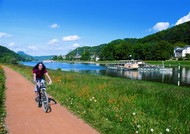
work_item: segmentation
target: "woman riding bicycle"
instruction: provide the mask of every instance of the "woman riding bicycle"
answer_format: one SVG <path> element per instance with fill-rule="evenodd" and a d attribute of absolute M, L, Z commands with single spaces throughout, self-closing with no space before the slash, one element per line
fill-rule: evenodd
<path fill-rule="evenodd" d="M 49 75 L 47 70 L 46 69 L 45 65 L 41 62 L 37 63 L 33 69 L 33 79 L 36 85 L 35 86 L 35 90 L 36 98 L 37 100 L 39 89 L 39 84 L 41 81 L 45 81 L 45 78 L 44 73 L 46 75 L 49 80 L 49 85 L 50 83 L 51 85 L 52 81 Z"/>

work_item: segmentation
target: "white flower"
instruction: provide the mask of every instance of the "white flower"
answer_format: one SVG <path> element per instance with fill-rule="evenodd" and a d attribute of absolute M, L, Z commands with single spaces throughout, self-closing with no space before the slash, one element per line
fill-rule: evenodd
<path fill-rule="evenodd" d="M 170 132 L 170 129 L 168 128 L 166 128 L 166 132 Z"/>
<path fill-rule="evenodd" d="M 94 99 L 94 97 L 91 98 Z"/>
<path fill-rule="evenodd" d="M 92 101 L 92 99 L 89 100 Z"/>
<path fill-rule="evenodd" d="M 140 128 L 140 125 L 137 125 L 137 128 Z"/>
<path fill-rule="evenodd" d="M 94 102 L 97 102 L 97 100 L 94 100 Z"/>
<path fill-rule="evenodd" d="M 138 133 L 138 131 L 134 132 L 137 133 Z"/>
<path fill-rule="evenodd" d="M 135 111 L 134 113 L 133 111 L 132 115 L 136 115 Z"/>
<path fill-rule="evenodd" d="M 150 131 L 153 132 L 154 132 L 154 129 L 151 128 Z"/>

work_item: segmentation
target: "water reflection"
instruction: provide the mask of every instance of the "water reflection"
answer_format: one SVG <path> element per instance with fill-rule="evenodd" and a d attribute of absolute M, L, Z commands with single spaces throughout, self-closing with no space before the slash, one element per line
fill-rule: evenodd
<path fill-rule="evenodd" d="M 166 78 L 172 78 L 172 72 L 155 71 L 136 71 L 138 70 L 132 71 L 121 71 L 111 70 L 107 70 L 107 74 L 111 74 L 112 76 L 116 75 L 114 76 L 118 76 L 131 79 L 140 80 L 156 81 L 160 81 L 160 79 L 163 83 L 164 82 Z"/>
<path fill-rule="evenodd" d="M 190 68 L 184 68 L 186 67 L 182 68 L 181 73 L 181 81 L 182 83 L 186 83 L 190 85 Z"/>
<path fill-rule="evenodd" d="M 178 70 L 178 67 L 173 67 L 173 70 L 171 71 L 128 71 L 106 70 L 105 66 L 99 64 L 77 63 L 69 64 L 71 63 L 62 63 L 56 62 L 54 63 L 45 63 L 46 67 L 51 69 L 55 69 L 55 70 L 59 68 L 64 71 L 71 71 L 83 73 L 94 74 L 99 75 L 103 75 L 115 77 L 119 77 L 132 79 L 139 80 L 151 81 L 165 83 L 177 85 L 179 80 L 179 84 L 185 86 L 189 86 L 190 84 L 190 67 L 182 67 L 180 68 L 182 69 Z M 29 66 L 33 66 L 37 63 L 35 62 L 22 62 L 22 64 Z M 178 72 L 180 73 L 180 78 L 178 78 Z"/>
<path fill-rule="evenodd" d="M 190 85 L 190 68 L 188 67 L 181 67 L 181 68 L 179 71 L 177 67 L 173 67 L 173 70 L 171 71 L 136 71 L 124 71 L 110 70 L 106 70 L 106 72 L 105 74 L 109 76 L 117 76 L 125 78 L 133 79 L 138 80 L 152 81 L 156 82 L 160 82 L 165 83 L 178 85 L 178 80 L 180 85 L 186 86 Z M 180 78 L 178 78 L 178 71 L 180 74 Z"/>

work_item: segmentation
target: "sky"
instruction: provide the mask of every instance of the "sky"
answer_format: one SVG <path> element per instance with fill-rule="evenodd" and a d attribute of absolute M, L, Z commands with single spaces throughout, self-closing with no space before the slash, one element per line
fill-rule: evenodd
<path fill-rule="evenodd" d="M 56 55 L 65 55 L 78 47 L 89 46 L 97 46 L 117 39 L 132 38 L 142 38 L 146 36 L 188 21 L 190 21 L 190 0 L 0 0 L 0 45 L 8 48 L 16 52 L 21 51 L 33 56 Z"/>

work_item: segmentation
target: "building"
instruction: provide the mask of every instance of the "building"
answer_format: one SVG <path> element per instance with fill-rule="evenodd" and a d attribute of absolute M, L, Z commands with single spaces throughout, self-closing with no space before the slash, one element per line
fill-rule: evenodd
<path fill-rule="evenodd" d="M 174 48 L 174 56 L 175 58 L 179 58 L 182 57 L 182 58 L 186 57 L 186 54 L 190 54 L 190 45 L 188 45 L 182 48 L 178 47 L 178 46 Z"/>
<path fill-rule="evenodd" d="M 74 58 L 76 60 L 80 61 L 81 57 L 81 56 L 78 51 L 77 49 L 77 52 Z"/>

